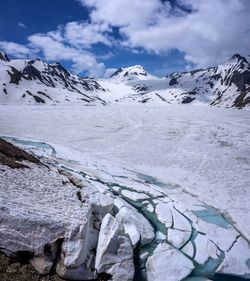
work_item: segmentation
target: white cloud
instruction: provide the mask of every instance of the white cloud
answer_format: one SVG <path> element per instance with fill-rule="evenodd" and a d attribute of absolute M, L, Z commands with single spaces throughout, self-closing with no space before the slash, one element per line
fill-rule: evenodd
<path fill-rule="evenodd" d="M 106 45 L 111 46 L 111 38 L 108 37 L 107 32 L 111 30 L 110 29 L 106 24 L 89 24 L 85 22 L 71 22 L 65 25 L 64 32 L 65 40 L 72 45 L 78 47 L 83 47 L 88 48 L 97 43 L 101 43 Z"/>
<path fill-rule="evenodd" d="M 162 4 L 160 0 L 135 0 L 131 1 L 121 0 L 79 0 L 84 5 L 94 8 L 91 13 L 91 18 L 92 22 L 100 23 L 101 22 L 110 24 L 114 26 L 128 26 L 132 25 L 139 28 L 145 26 L 145 24 L 150 24 L 153 14 L 158 14 L 161 8 L 162 8 Z"/>
<path fill-rule="evenodd" d="M 12 42 L 6 41 L 0 41 L 0 49 L 7 53 L 8 54 L 14 56 L 18 58 L 28 58 L 26 57 L 32 54 L 32 51 L 27 47 L 23 45 Z"/>
<path fill-rule="evenodd" d="M 72 68 L 75 72 L 79 73 L 86 71 L 89 76 L 95 77 L 99 77 L 104 75 L 106 69 L 104 64 L 97 62 L 97 58 L 94 54 L 90 52 L 91 47 L 97 43 L 101 43 L 108 46 L 112 46 L 112 39 L 108 37 L 108 32 L 110 32 L 110 28 L 105 24 L 90 24 L 87 22 L 70 22 L 65 25 L 58 26 L 57 30 L 42 34 L 35 34 L 29 37 L 28 40 L 31 44 L 30 45 L 33 49 L 37 49 L 43 53 L 45 59 L 51 61 L 59 60 L 72 61 Z"/>
<path fill-rule="evenodd" d="M 50 32 L 46 34 L 34 34 L 27 39 L 30 41 L 32 47 L 38 49 L 43 52 L 45 59 L 51 61 L 57 61 L 63 60 L 72 62 L 72 69 L 76 72 L 81 73 L 79 72 L 87 71 L 89 76 L 98 77 L 103 76 L 105 71 L 105 67 L 103 63 L 98 63 L 94 55 L 91 53 L 83 49 L 78 49 L 70 45 L 67 45 L 62 39 L 57 32 Z"/>
<path fill-rule="evenodd" d="M 42 53 L 44 58 L 49 61 L 60 61 L 62 60 L 72 62 L 72 70 L 78 73 L 85 72 L 92 77 L 100 77 L 104 75 L 106 70 L 104 63 L 97 61 L 97 58 L 103 60 L 111 57 L 114 54 L 110 52 L 104 55 L 95 56 L 90 50 L 93 45 L 100 43 L 109 46 L 113 45 L 113 40 L 108 34 L 111 30 L 109 26 L 105 24 L 90 24 L 87 22 L 70 22 L 65 25 L 60 25 L 56 30 L 45 33 L 40 33 L 34 34 L 28 37 L 28 44 L 23 45 L 5 41 L 0 41 L 0 49 L 2 49 L 9 54 L 19 58 L 26 58 L 32 55 Z"/>
<path fill-rule="evenodd" d="M 89 7 L 92 10 L 90 16 L 93 24 L 103 24 L 118 27 L 120 33 L 123 37 L 123 44 L 128 47 L 132 48 L 141 47 L 148 51 L 158 52 L 166 52 L 172 49 L 177 49 L 185 54 L 186 60 L 200 66 L 205 66 L 220 63 L 233 54 L 237 52 L 245 55 L 249 53 L 250 39 L 250 1 L 246 0 L 201 0 L 197 1 L 189 0 L 177 0 L 178 6 L 174 8 L 170 6 L 169 2 L 164 3 L 159 0 L 149 0 L 151 1 L 139 0 L 130 1 L 124 0 L 78 0 L 85 6 Z M 192 11 L 188 13 L 179 8 L 181 6 L 189 7 Z"/>
<path fill-rule="evenodd" d="M 110 68 L 106 69 L 106 70 L 104 74 L 105 79 L 106 78 L 108 78 L 118 69 L 114 68 Z"/>
<path fill-rule="evenodd" d="M 91 76 L 100 76 L 105 75 L 105 65 L 99 62 L 114 56 L 113 50 L 105 54 L 95 54 L 95 44 L 102 44 L 108 47 L 118 46 L 136 53 L 145 51 L 163 54 L 174 49 L 184 53 L 188 65 L 205 66 L 214 65 L 222 62 L 235 53 L 249 55 L 250 37 L 250 0 L 175 0 L 178 5 L 172 6 L 169 1 L 153 0 L 76 0 L 89 9 L 89 20 L 84 22 L 72 22 L 59 26 L 56 30 L 41 34 L 34 34 L 28 38 L 28 44 L 22 45 L 11 42 L 0 41 L 0 48 L 12 55 L 18 57 L 24 57 L 41 52 L 46 60 L 52 61 L 59 60 L 71 61 L 74 72 L 88 71 Z M 188 7 L 188 12 L 180 7 Z"/>
<path fill-rule="evenodd" d="M 26 28 L 26 25 L 24 23 L 20 22 L 19 21 L 17 25 L 22 28 Z"/>
<path fill-rule="evenodd" d="M 115 56 L 115 53 L 111 52 L 107 52 L 109 53 L 105 53 L 104 55 L 98 55 L 95 57 L 99 60 L 107 60 Z"/>

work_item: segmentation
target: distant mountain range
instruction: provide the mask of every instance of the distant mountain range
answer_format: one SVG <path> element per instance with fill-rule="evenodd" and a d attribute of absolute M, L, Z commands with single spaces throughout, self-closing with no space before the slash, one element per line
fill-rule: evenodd
<path fill-rule="evenodd" d="M 69 72 L 58 63 L 53 64 L 49 64 L 37 59 L 35 60 L 9 60 L 8 56 L 4 53 L 0 51 L 0 104 L 72 104 L 95 105 L 100 104 L 105 105 L 115 103 L 121 103 L 188 104 L 202 103 L 213 106 L 243 108 L 250 105 L 250 65 L 248 60 L 244 57 L 236 54 L 228 61 L 218 66 L 183 72 L 175 72 L 163 78 L 158 78 L 148 73 L 142 66 L 138 65 L 130 67 L 117 69 L 109 78 L 96 80 L 87 78 L 82 78 Z"/>

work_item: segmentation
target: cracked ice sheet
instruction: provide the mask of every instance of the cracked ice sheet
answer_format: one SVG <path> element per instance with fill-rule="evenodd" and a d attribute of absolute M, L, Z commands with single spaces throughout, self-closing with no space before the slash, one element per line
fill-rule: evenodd
<path fill-rule="evenodd" d="M 228 274 L 237 272 L 240 276 L 241 275 L 249 274 L 250 260 L 249 256 L 250 248 L 248 243 L 240 237 L 237 240 L 230 250 L 226 251 L 225 258 L 222 263 L 218 269 L 218 272 L 226 273 Z"/>
<path fill-rule="evenodd" d="M 224 251 L 228 250 L 233 243 L 236 238 L 239 234 L 235 229 L 230 226 L 227 228 L 220 227 L 216 225 L 209 223 L 206 222 L 200 219 L 198 219 L 197 228 L 197 230 L 203 232 L 201 233 L 205 233 L 207 237 L 215 243 L 220 249 Z M 249 259 L 250 257 L 250 251 L 249 253 Z"/>
<path fill-rule="evenodd" d="M 138 178 L 136 182 L 135 179 L 128 178 L 124 176 L 124 177 L 121 178 L 115 177 L 115 179 L 120 185 L 124 185 L 132 189 L 133 189 L 138 192 L 149 193 L 150 193 L 151 196 L 156 196 L 154 197 L 161 196 L 162 196 L 162 192 L 159 192 L 156 187 L 149 186 L 138 181 Z M 124 175 L 124 172 L 123 173 Z"/>
<path fill-rule="evenodd" d="M 109 174 L 136 178 L 132 171 L 156 177 L 161 182 L 170 183 L 181 186 L 175 189 L 162 186 L 158 188 L 167 194 L 174 194 L 176 200 L 182 204 L 181 210 L 187 214 L 193 209 L 196 199 L 199 203 L 196 209 L 200 210 L 201 202 L 216 208 L 226 215 L 247 239 L 250 240 L 249 207 L 250 196 L 248 189 L 250 179 L 249 166 L 250 162 L 249 143 L 250 136 L 249 119 L 249 111 L 211 108 L 200 106 L 171 106 L 167 107 L 155 106 L 135 106 L 115 105 L 107 107 L 98 107 L 58 106 L 54 107 L 44 106 L 0 106 L 0 135 L 11 135 L 26 139 L 33 139 L 42 140 L 54 146 L 61 157 L 78 161 L 91 173 L 97 176 L 102 174 L 104 179 L 111 180 L 101 170 L 108 171 Z M 181 197 L 184 189 L 190 196 Z M 207 224 L 207 229 L 214 232 L 212 225 Z M 230 236 L 227 245 L 235 238 Z M 223 236 L 220 231 L 214 234 Z M 176 208 L 181 206 L 178 202 Z"/>

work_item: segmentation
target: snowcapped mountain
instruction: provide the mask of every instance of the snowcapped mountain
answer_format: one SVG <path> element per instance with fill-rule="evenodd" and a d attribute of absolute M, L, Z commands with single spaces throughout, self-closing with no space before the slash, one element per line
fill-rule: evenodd
<path fill-rule="evenodd" d="M 139 65 L 129 67 L 124 68 L 120 68 L 118 69 L 109 77 L 113 79 L 111 80 L 120 81 L 124 81 L 129 82 L 127 81 L 142 80 L 147 80 L 155 77 L 149 74 L 143 67 Z"/>
<path fill-rule="evenodd" d="M 181 73 L 174 73 L 166 78 L 171 89 L 175 90 L 177 94 L 177 100 L 183 103 L 190 102 L 194 100 L 208 100 L 211 105 L 217 105 L 225 107 L 234 107 L 241 108 L 250 104 L 250 64 L 245 58 L 237 54 L 224 64 L 218 66 Z M 180 90 L 184 92 L 178 96 Z"/>
<path fill-rule="evenodd" d="M 148 73 L 143 67 L 139 65 L 129 67 L 117 69 L 109 78 L 105 79 L 99 79 L 98 82 L 106 91 L 104 92 L 100 92 L 99 95 L 100 98 L 103 99 L 109 103 L 120 102 L 125 102 L 125 103 L 133 101 L 133 96 L 137 94 L 136 88 L 139 82 L 146 83 L 152 80 L 158 80 L 158 78 Z"/>
<path fill-rule="evenodd" d="M 106 91 L 94 80 L 81 78 L 69 72 L 58 63 L 52 64 L 48 64 L 38 59 L 34 60 L 9 60 L 8 56 L 2 52 L 0 52 L 0 104 L 67 104 L 71 103 L 84 104 L 107 104 L 98 97 L 97 93 L 101 91 Z"/>
<path fill-rule="evenodd" d="M 134 78 L 132 82 L 128 80 L 124 82 L 132 88 L 133 92 L 132 94 L 123 96 L 119 101 L 147 103 L 151 102 L 158 103 L 179 103 L 184 104 L 194 102 L 199 103 L 205 103 L 214 106 L 231 107 L 242 108 L 250 104 L 250 65 L 246 58 L 236 54 L 230 60 L 223 64 L 218 66 L 178 73 L 178 72 L 173 73 L 161 79 L 147 75 L 145 79 L 138 79 Z M 124 72 L 118 71 L 114 74 L 119 75 Z"/>
<path fill-rule="evenodd" d="M 82 78 L 69 72 L 58 63 L 54 64 L 48 64 L 38 59 L 34 60 L 10 60 L 6 54 L 0 52 L 0 104 L 81 104 L 85 105 L 94 104 L 131 103 L 178 104 L 197 103 L 207 104 L 213 106 L 243 108 L 250 105 L 250 65 L 247 59 L 237 54 L 225 63 L 218 66 L 183 72 L 175 72 L 163 78 L 158 78 L 150 74 L 140 65 L 117 69 L 109 78 L 96 81 L 92 79 Z"/>

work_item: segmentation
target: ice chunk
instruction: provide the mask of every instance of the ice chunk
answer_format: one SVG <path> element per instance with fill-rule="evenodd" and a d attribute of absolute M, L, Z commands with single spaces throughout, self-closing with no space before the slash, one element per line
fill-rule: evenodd
<path fill-rule="evenodd" d="M 198 234 L 198 235 L 195 240 L 196 249 L 195 260 L 200 264 L 206 263 L 205 262 L 209 259 L 207 258 L 211 257 L 215 259 L 218 259 L 217 252 L 217 248 L 215 244 L 210 241 L 206 235 L 204 235 Z"/>
<path fill-rule="evenodd" d="M 156 205 L 156 207 L 155 212 L 159 221 L 166 225 L 166 227 L 171 227 L 173 223 L 172 214 L 171 210 L 167 204 L 162 202 Z"/>
<path fill-rule="evenodd" d="M 177 281 L 181 280 L 190 274 L 194 267 L 192 261 L 186 257 L 179 251 L 173 248 L 169 245 L 165 243 L 162 243 L 157 246 L 152 256 L 149 257 L 146 264 L 147 272 L 147 277 L 148 281 L 163 281 L 161 280 Z"/>
<path fill-rule="evenodd" d="M 133 281 L 134 272 L 133 255 L 133 251 L 131 243 L 128 237 L 125 236 L 123 227 L 116 218 L 109 214 L 107 214 L 103 219 L 101 226 L 98 242 L 97 250 L 96 255 L 95 267 L 98 273 L 108 273 L 112 275 L 112 280 L 116 281 L 120 280 L 129 281 Z"/>
<path fill-rule="evenodd" d="M 146 244 L 150 242 L 154 239 L 155 236 L 153 228 L 149 222 L 143 215 L 136 211 L 127 207 L 123 207 L 116 216 L 116 217 L 122 225 L 123 224 L 125 231 L 129 236 L 131 240 L 133 246 L 134 246 L 140 241 L 142 245 Z"/>
<path fill-rule="evenodd" d="M 137 200 L 148 199 L 149 197 L 149 196 L 143 193 L 138 193 L 135 191 L 123 190 L 122 189 L 121 194 L 124 196 L 130 199 L 131 200 L 135 201 Z"/>
<path fill-rule="evenodd" d="M 168 229 L 168 242 L 172 245 L 177 248 L 181 248 L 188 240 L 190 238 L 191 232 L 187 231 L 183 231 L 174 229 Z"/>

